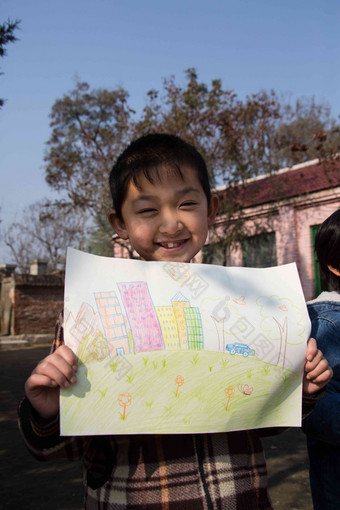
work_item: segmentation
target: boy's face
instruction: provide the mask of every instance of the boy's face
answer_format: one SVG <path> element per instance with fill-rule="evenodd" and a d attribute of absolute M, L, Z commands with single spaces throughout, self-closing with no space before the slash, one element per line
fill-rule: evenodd
<path fill-rule="evenodd" d="M 164 172 L 161 183 L 156 177 L 154 183 L 150 183 L 143 174 L 138 176 L 138 189 L 132 180 L 129 184 L 125 200 L 122 207 L 122 222 L 113 210 L 109 216 L 110 223 L 119 236 L 124 239 L 128 239 L 133 247 L 144 261 L 162 261 L 189 262 L 203 246 L 206 240 L 209 226 L 213 224 L 216 215 L 218 204 L 218 197 L 213 195 L 208 208 L 207 199 L 196 173 L 192 168 L 186 166 L 183 170 L 183 179 L 174 171 Z"/>

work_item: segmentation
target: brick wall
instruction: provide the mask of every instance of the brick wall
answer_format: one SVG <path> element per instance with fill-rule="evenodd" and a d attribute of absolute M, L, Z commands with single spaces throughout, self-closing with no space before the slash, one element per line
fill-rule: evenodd
<path fill-rule="evenodd" d="M 58 315 L 63 308 L 63 287 L 46 287 L 22 286 L 18 285 L 15 289 L 15 295 L 13 307 L 13 314 L 15 334 L 25 334 L 29 333 L 40 334 L 50 333 L 52 339 L 56 320 Z"/>
<path fill-rule="evenodd" d="M 53 337 L 56 318 L 63 308 L 64 292 L 64 274 L 32 275 L 23 275 L 13 274 L 2 280 L 1 305 L 1 334 L 5 335 L 9 334 L 13 335 L 30 334 L 49 334 Z"/>

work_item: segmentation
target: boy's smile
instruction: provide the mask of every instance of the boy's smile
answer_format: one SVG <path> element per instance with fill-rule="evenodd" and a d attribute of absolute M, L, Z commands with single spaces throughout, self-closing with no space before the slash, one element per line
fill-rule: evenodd
<path fill-rule="evenodd" d="M 207 199 L 196 173 L 192 168 L 186 166 L 183 170 L 183 178 L 175 171 L 165 170 L 160 180 L 156 175 L 152 184 L 143 174 L 138 176 L 138 187 L 131 181 L 128 186 L 127 194 L 122 206 L 122 222 L 112 211 L 109 216 L 111 224 L 121 238 L 128 239 L 141 258 L 148 261 L 166 261 L 189 262 L 203 246 L 206 240 L 209 226 L 213 224 L 217 209 L 218 200 L 216 196 L 212 196 L 209 208 L 207 203 Z"/>

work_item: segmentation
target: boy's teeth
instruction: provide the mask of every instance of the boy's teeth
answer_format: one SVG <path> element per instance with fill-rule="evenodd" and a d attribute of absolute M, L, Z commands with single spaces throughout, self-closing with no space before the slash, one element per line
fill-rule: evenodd
<path fill-rule="evenodd" d="M 178 243 L 174 242 L 170 242 L 168 243 L 162 243 L 164 247 L 171 248 L 177 247 L 182 243 L 176 242 Z"/>

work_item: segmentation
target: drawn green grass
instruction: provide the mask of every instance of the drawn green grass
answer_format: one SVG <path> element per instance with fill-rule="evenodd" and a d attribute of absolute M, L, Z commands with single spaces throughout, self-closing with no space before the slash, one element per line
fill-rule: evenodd
<path fill-rule="evenodd" d="M 126 381 L 130 384 L 132 384 L 133 381 L 136 376 L 136 374 L 131 371 L 126 377 Z"/>
<path fill-rule="evenodd" d="M 199 358 L 199 353 L 197 353 L 193 356 L 193 360 L 192 358 L 191 362 L 194 367 L 198 362 Z"/>
<path fill-rule="evenodd" d="M 223 368 L 225 368 L 228 364 L 228 360 L 224 357 L 223 356 L 220 358 L 220 362 Z"/>
<path fill-rule="evenodd" d="M 282 374 L 282 382 L 285 383 L 287 382 L 288 378 L 287 374 L 283 373 L 285 374 Z"/>
<path fill-rule="evenodd" d="M 165 416 L 169 416 L 173 411 L 173 407 L 172 405 L 170 406 L 164 406 L 164 414 Z"/>
<path fill-rule="evenodd" d="M 109 365 L 112 372 L 114 373 L 116 370 L 119 364 L 119 363 L 113 360 L 112 360 Z"/>
<path fill-rule="evenodd" d="M 78 368 L 78 382 L 75 386 L 61 392 L 61 426 L 63 435 L 118 434 L 151 432 L 156 433 L 222 431 L 246 428 L 273 426 L 287 426 L 292 424 L 291 414 L 295 417 L 293 409 L 299 407 L 301 400 L 301 377 L 295 373 L 258 360 L 214 352 L 202 351 L 193 355 L 192 351 L 168 352 L 165 358 L 164 352 L 150 352 L 148 356 L 137 354 L 126 356 L 132 367 L 131 371 L 119 380 L 112 368 L 113 362 L 107 360 L 95 361 Z M 247 373 L 252 370 L 251 384 L 255 391 L 250 395 L 244 395 L 237 390 L 230 400 L 227 412 L 225 388 L 232 386 L 236 389 L 248 380 Z M 120 418 L 121 408 L 118 402 L 118 396 L 128 392 L 131 396 L 131 402 L 124 421 Z M 184 380 L 177 397 L 175 381 L 180 374 Z M 154 365 L 161 367 L 164 360 L 167 366 L 155 372 Z M 183 421 L 191 416 L 191 425 Z M 287 399 L 287 404 L 281 405 L 283 399 Z M 220 368 L 209 371 L 209 367 Z M 228 365 L 227 369 L 222 367 Z"/>
<path fill-rule="evenodd" d="M 204 400 L 203 395 L 201 390 L 197 391 L 193 393 L 193 397 L 199 399 L 197 400 L 202 401 Z"/>

